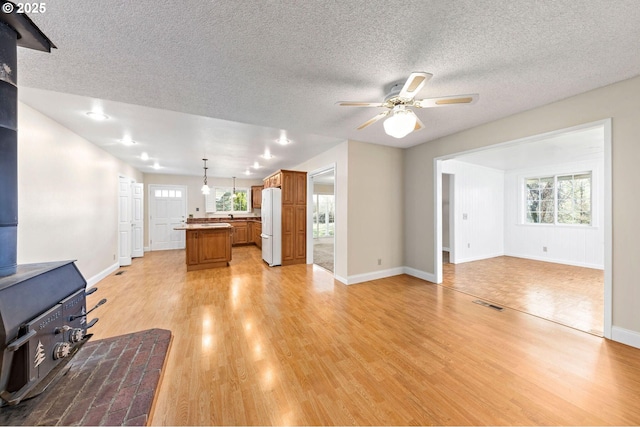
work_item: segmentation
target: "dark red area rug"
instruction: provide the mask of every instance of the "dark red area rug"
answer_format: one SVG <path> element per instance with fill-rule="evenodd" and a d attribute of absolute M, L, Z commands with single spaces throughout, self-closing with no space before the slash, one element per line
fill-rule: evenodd
<path fill-rule="evenodd" d="M 152 329 L 101 340 L 89 341 L 84 345 L 69 363 L 67 372 L 39 396 L 22 402 L 15 406 L 7 406 L 0 408 L 0 425 L 145 425 L 149 422 L 150 413 L 160 381 L 164 364 L 171 341 L 171 332 L 163 329 Z"/>

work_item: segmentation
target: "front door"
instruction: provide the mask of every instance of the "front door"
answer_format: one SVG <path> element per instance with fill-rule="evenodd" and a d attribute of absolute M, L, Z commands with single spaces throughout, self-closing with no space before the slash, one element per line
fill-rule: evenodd
<path fill-rule="evenodd" d="M 174 230 L 174 228 L 184 224 L 186 215 L 186 187 L 182 186 L 162 185 L 149 185 L 149 224 L 150 250 L 160 250 L 181 249 L 185 249 L 185 232 L 182 230 Z"/>

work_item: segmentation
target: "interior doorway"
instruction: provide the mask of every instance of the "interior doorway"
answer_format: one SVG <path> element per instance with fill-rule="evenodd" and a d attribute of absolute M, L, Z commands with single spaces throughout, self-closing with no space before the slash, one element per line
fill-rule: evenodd
<path fill-rule="evenodd" d="M 314 174 L 310 176 L 312 187 L 312 202 L 313 208 L 312 213 L 313 259 L 313 263 L 329 271 L 334 272 L 335 251 L 335 170 L 333 167 Z"/>
<path fill-rule="evenodd" d="M 132 264 L 132 258 L 144 256 L 143 245 L 143 232 L 144 228 L 143 209 L 143 184 L 124 176 L 119 176 L 118 181 L 118 262 L 119 266 L 127 266 Z"/>
<path fill-rule="evenodd" d="M 611 120 L 597 122 L 471 151 L 450 155 L 436 160 L 436 230 L 435 262 L 437 283 L 447 282 L 452 288 L 509 308 L 513 308 L 597 335 L 611 338 Z M 446 264 L 444 217 L 445 203 L 449 204 L 451 227 L 454 237 L 449 236 L 449 247 L 456 248 L 455 256 Z M 567 217 L 567 199 L 571 206 L 588 206 L 577 210 L 589 211 L 587 217 L 580 217 L 584 212 L 572 213 Z M 446 182 L 455 184 L 449 200 L 444 194 Z M 580 189 L 582 196 L 578 197 L 573 189 Z M 581 282 L 573 290 L 572 281 Z"/>
<path fill-rule="evenodd" d="M 442 176 L 442 202 L 441 206 L 442 218 L 442 263 L 447 264 L 455 261 L 455 256 L 454 237 L 455 229 L 451 225 L 453 222 L 451 217 L 453 212 L 453 197 L 452 192 L 454 187 L 453 185 L 454 175 L 443 173 Z"/>

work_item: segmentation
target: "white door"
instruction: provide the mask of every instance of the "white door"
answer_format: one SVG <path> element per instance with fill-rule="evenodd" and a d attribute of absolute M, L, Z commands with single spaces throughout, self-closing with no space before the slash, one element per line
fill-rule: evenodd
<path fill-rule="evenodd" d="M 185 232 L 182 230 L 174 230 L 174 227 L 184 224 L 186 213 L 186 187 L 182 186 L 160 185 L 150 185 L 149 190 L 149 217 L 150 250 L 160 250 L 181 249 L 185 248 Z"/>
<path fill-rule="evenodd" d="M 143 216 L 144 212 L 143 203 L 144 195 L 142 183 L 134 183 L 132 186 L 132 251 L 132 257 L 140 257 L 144 256 L 143 233 L 144 235 L 144 221 Z"/>
<path fill-rule="evenodd" d="M 131 220 L 132 214 L 131 199 L 132 201 L 131 186 L 131 180 L 124 177 L 119 177 L 118 200 L 119 200 L 118 207 L 118 258 L 120 266 L 127 266 L 132 264 L 132 242 L 131 238 L 132 232 L 132 224 Z"/>

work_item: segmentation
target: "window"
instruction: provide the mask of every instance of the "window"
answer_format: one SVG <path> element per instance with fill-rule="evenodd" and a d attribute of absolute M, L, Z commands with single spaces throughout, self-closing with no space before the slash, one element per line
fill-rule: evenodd
<path fill-rule="evenodd" d="M 181 198 L 182 194 L 181 190 L 162 190 L 156 189 L 154 192 L 155 197 L 158 198 Z"/>
<path fill-rule="evenodd" d="M 554 223 L 554 177 L 546 177 L 544 178 L 534 178 L 526 179 L 527 199 L 527 222 L 532 223 Z"/>
<path fill-rule="evenodd" d="M 314 202 L 313 211 L 313 238 L 334 236 L 335 227 L 335 195 L 330 195 L 314 194 L 313 197 Z"/>
<path fill-rule="evenodd" d="M 525 179 L 526 202 L 526 223 L 553 224 L 574 224 L 591 225 L 591 172 L 585 173 L 560 175 Z"/>
<path fill-rule="evenodd" d="M 591 224 L 591 173 L 585 173 L 585 174 L 557 176 L 558 186 L 558 215 L 558 223 L 569 224 Z"/>
<path fill-rule="evenodd" d="M 216 187 L 214 192 L 215 196 L 215 212 L 227 212 L 231 213 L 240 212 L 249 212 L 249 190 L 245 188 L 236 188 L 235 193 L 235 197 L 233 197 L 233 188 L 224 188 Z"/>

